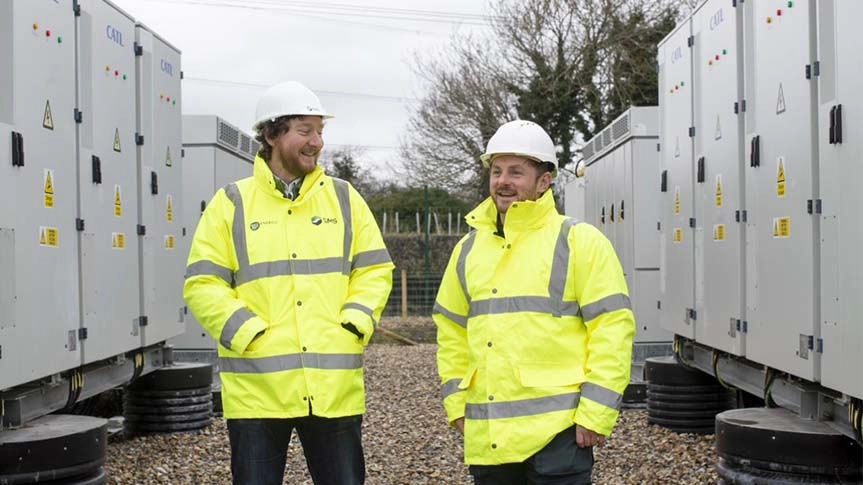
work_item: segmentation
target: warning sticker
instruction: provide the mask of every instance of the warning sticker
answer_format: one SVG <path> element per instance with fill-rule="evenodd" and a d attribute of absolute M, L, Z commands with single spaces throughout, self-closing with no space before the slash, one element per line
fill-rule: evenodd
<path fill-rule="evenodd" d="M 786 177 L 785 170 L 784 157 L 779 156 L 777 160 L 777 197 L 781 198 L 785 197 L 786 193 Z"/>
<path fill-rule="evenodd" d="M 51 130 L 55 129 L 54 128 L 53 118 L 52 114 L 49 100 L 46 100 L 45 110 L 43 116 L 43 122 L 42 127 Z"/>
<path fill-rule="evenodd" d="M 170 147 L 167 148 L 165 163 L 166 166 L 172 166 L 172 159 L 171 154 Z"/>
<path fill-rule="evenodd" d="M 120 139 L 119 130 L 115 128 L 115 134 L 114 139 L 113 150 L 116 152 L 121 152 L 121 143 Z"/>
<path fill-rule="evenodd" d="M 171 250 L 175 249 L 175 236 L 173 235 L 166 235 L 164 238 L 164 245 L 165 249 Z"/>
<path fill-rule="evenodd" d="M 714 138 L 716 140 L 720 140 L 722 137 L 722 133 L 719 114 L 718 116 L 717 114 L 716 125 L 716 126 Z"/>
<path fill-rule="evenodd" d="M 681 243 L 683 240 L 683 230 L 680 228 L 674 228 L 674 243 Z"/>
<path fill-rule="evenodd" d="M 786 238 L 790 237 L 790 217 L 783 217 L 779 218 L 773 218 L 773 238 Z"/>
<path fill-rule="evenodd" d="M 112 235 L 112 248 L 121 250 L 126 248 L 125 233 L 113 232 Z"/>
<path fill-rule="evenodd" d="M 57 228 L 42 226 L 40 226 L 39 233 L 39 242 L 40 246 L 47 247 L 51 247 L 55 248 L 59 247 L 59 231 Z"/>
<path fill-rule="evenodd" d="M 786 108 L 786 104 L 784 96 L 783 87 L 780 81 L 779 87 L 776 108 L 776 113 L 777 115 L 785 112 Z"/>
<path fill-rule="evenodd" d="M 54 196 L 53 181 L 54 177 L 53 174 L 53 170 L 49 169 L 44 169 L 44 208 L 54 208 Z"/>
<path fill-rule="evenodd" d="M 174 217 L 173 214 L 173 210 L 172 197 L 171 195 L 167 195 L 167 204 L 166 219 L 168 222 L 172 222 Z"/>
<path fill-rule="evenodd" d="M 722 182 L 722 178 L 721 174 L 717 174 L 715 180 L 715 206 L 720 209 L 723 205 L 723 195 Z"/>
<path fill-rule="evenodd" d="M 718 224 L 713 226 L 713 240 L 717 242 L 724 241 L 725 239 L 725 229 L 726 229 L 724 224 Z"/>
<path fill-rule="evenodd" d="M 680 186 L 676 186 L 675 189 L 675 205 L 674 207 L 675 215 L 680 215 L 681 211 L 680 190 Z"/>
<path fill-rule="evenodd" d="M 122 207 L 121 189 L 120 185 L 115 185 L 114 208 L 114 213 L 115 217 L 121 217 L 123 212 Z"/>

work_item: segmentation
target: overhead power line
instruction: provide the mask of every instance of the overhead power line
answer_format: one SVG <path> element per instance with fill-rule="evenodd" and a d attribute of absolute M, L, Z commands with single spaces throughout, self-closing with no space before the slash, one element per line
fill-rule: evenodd
<path fill-rule="evenodd" d="M 404 102 L 415 102 L 420 101 L 415 98 L 392 96 L 368 93 L 320 90 L 312 89 L 316 94 L 323 95 L 351 97 L 377 99 Z M 210 84 L 224 85 L 244 88 L 263 89 L 270 87 L 268 84 L 254 83 L 215 79 L 199 77 L 184 76 L 184 81 L 189 81 Z"/>

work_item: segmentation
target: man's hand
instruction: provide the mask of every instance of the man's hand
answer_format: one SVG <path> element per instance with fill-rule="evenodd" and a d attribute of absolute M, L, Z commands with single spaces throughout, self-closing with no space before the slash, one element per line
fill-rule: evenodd
<path fill-rule="evenodd" d="M 463 436 L 464 433 L 464 418 L 459 418 L 453 422 L 454 425 Z"/>
<path fill-rule="evenodd" d="M 603 436 L 579 425 L 576 425 L 576 433 L 577 445 L 582 448 L 587 447 L 596 446 L 600 447 L 604 445 L 606 438 Z"/>

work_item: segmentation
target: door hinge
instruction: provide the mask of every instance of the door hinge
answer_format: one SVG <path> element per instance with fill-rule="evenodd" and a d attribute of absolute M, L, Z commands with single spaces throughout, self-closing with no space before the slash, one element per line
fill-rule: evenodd
<path fill-rule="evenodd" d="M 739 103 L 735 101 L 733 104 L 733 113 L 735 114 L 739 114 Z"/>
<path fill-rule="evenodd" d="M 812 68 L 811 64 L 806 64 L 805 67 L 805 77 L 807 80 L 812 78 Z"/>
<path fill-rule="evenodd" d="M 148 317 L 145 315 L 143 315 L 138 318 L 138 322 L 140 327 L 144 327 L 148 325 Z"/>
<path fill-rule="evenodd" d="M 735 213 L 735 222 L 747 222 L 747 211 L 745 210 L 736 210 Z"/>
<path fill-rule="evenodd" d="M 813 65 L 813 71 L 815 76 L 820 76 L 820 61 L 815 61 Z"/>
<path fill-rule="evenodd" d="M 657 231 L 661 231 L 661 222 L 659 221 L 657 221 Z"/>
<path fill-rule="evenodd" d="M 687 308 L 686 310 L 685 308 L 687 321 L 696 321 L 697 319 L 697 313 L 695 309 Z"/>
<path fill-rule="evenodd" d="M 135 135 L 135 139 L 136 145 L 140 146 L 144 145 L 144 136 L 137 133 Z"/>
<path fill-rule="evenodd" d="M 138 224 L 137 227 L 137 235 L 142 236 L 146 235 L 146 226 L 141 224 Z"/>
<path fill-rule="evenodd" d="M 696 128 L 694 126 L 690 126 L 692 127 L 689 127 L 689 132 L 688 130 L 689 137 L 695 137 L 696 132 Z"/>
<path fill-rule="evenodd" d="M 741 110 L 742 112 L 746 112 L 747 108 L 747 104 L 745 99 L 744 98 L 741 102 Z"/>
<path fill-rule="evenodd" d="M 76 108 L 74 110 L 74 121 L 79 124 L 83 122 L 83 112 Z"/>
<path fill-rule="evenodd" d="M 689 227 L 691 228 L 695 228 L 696 226 L 696 219 L 694 218 L 689 218 Z"/>
<path fill-rule="evenodd" d="M 76 218 L 75 224 L 76 228 L 76 230 L 80 232 L 85 230 L 85 223 L 84 219 L 80 218 Z"/>
<path fill-rule="evenodd" d="M 657 300 L 657 309 L 661 309 L 661 300 Z"/>
<path fill-rule="evenodd" d="M 181 149 L 181 158 L 185 157 L 185 150 L 183 149 Z"/>
<path fill-rule="evenodd" d="M 136 42 L 135 42 L 133 47 L 135 56 L 142 56 L 143 54 L 143 49 L 142 45 L 141 45 Z"/>
<path fill-rule="evenodd" d="M 79 16 L 81 15 L 81 8 L 78 2 L 78 0 L 73 0 L 73 10 L 74 16 L 78 17 Z"/>
<path fill-rule="evenodd" d="M 78 329 L 78 339 L 81 340 L 86 340 L 88 337 L 88 329 L 85 327 L 83 327 Z"/>
<path fill-rule="evenodd" d="M 695 45 L 695 40 L 694 36 L 689 36 L 687 40 L 687 43 L 688 47 L 691 47 Z"/>
<path fill-rule="evenodd" d="M 822 214 L 822 203 L 821 199 L 817 199 L 813 201 L 812 199 L 807 199 L 807 214 Z"/>
<path fill-rule="evenodd" d="M 816 338 L 816 346 L 815 351 L 818 353 L 823 353 L 823 340 L 822 338 L 818 338 L 817 340 Z"/>
<path fill-rule="evenodd" d="M 737 321 L 736 319 L 736 330 L 739 332 L 743 333 L 747 333 L 748 329 L 748 326 L 747 321 L 743 321 L 738 319 Z"/>

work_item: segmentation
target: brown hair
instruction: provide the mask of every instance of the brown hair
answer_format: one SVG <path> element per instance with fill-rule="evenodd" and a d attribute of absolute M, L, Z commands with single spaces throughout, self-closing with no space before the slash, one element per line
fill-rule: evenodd
<path fill-rule="evenodd" d="M 267 142 L 267 138 L 274 139 L 289 131 L 291 120 L 305 118 L 301 115 L 287 115 L 275 119 L 267 120 L 258 124 L 256 130 L 255 140 L 260 144 L 260 148 L 257 153 L 264 161 L 269 162 L 272 152 L 272 146 Z"/>

